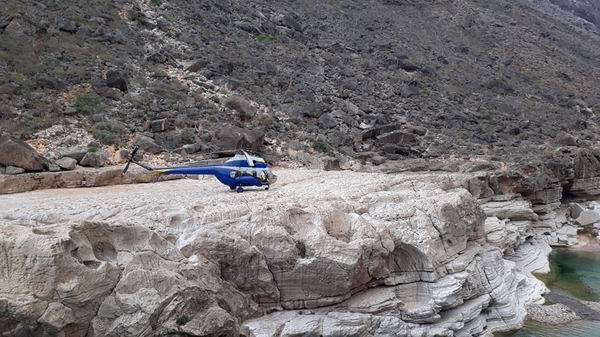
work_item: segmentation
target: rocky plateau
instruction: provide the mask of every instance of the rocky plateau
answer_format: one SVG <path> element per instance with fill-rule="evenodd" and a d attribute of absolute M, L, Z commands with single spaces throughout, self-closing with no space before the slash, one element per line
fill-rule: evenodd
<path fill-rule="evenodd" d="M 535 212 L 531 202 L 517 195 L 476 199 L 470 191 L 492 188 L 484 181 L 475 188 L 473 174 L 447 173 L 360 173 L 348 171 L 280 170 L 281 184 L 270 191 L 248 191 L 242 194 L 231 193 L 209 179 L 171 181 L 149 184 L 38 191 L 1 196 L 0 220 L 2 224 L 0 278 L 0 331 L 3 335 L 76 336 L 490 336 L 494 331 L 518 328 L 526 317 L 526 306 L 544 303 L 545 285 L 530 275 L 547 269 L 548 243 L 569 245 L 572 238 L 559 230 L 575 222 L 570 213 L 555 217 L 553 226 Z"/>

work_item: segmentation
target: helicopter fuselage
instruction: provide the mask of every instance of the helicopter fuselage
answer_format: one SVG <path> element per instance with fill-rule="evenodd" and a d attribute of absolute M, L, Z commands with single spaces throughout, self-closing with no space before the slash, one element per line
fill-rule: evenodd
<path fill-rule="evenodd" d="M 243 154 L 238 154 L 221 164 L 207 165 L 197 165 L 170 167 L 153 167 L 135 160 L 135 156 L 139 149 L 137 146 L 133 151 L 126 165 L 123 170 L 123 175 L 127 172 L 131 163 L 138 165 L 147 170 L 155 174 L 203 175 L 213 175 L 222 183 L 239 192 L 243 192 L 243 187 L 254 186 L 265 186 L 267 190 L 270 186 L 276 182 L 277 176 L 272 172 L 263 158 L 252 156 L 242 150 Z"/>
<path fill-rule="evenodd" d="M 223 184 L 228 186 L 232 189 L 241 186 L 245 187 L 250 186 L 268 186 L 276 182 L 276 177 L 269 168 L 267 164 L 263 162 L 254 162 L 254 166 L 249 166 L 246 160 L 234 160 L 222 164 L 212 165 L 165 168 L 155 168 L 151 170 L 152 173 L 159 174 L 203 175 L 213 175 Z"/>

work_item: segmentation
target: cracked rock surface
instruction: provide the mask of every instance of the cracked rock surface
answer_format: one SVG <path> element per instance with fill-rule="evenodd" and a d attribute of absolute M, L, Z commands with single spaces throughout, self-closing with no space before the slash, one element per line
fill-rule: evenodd
<path fill-rule="evenodd" d="M 281 183 L 268 192 L 249 190 L 242 194 L 232 193 L 212 180 L 179 180 L 151 184 L 34 192 L 1 197 L 0 276 L 0 332 L 8 335 L 22 333 L 40 336 L 151 336 L 168 335 L 191 336 L 456 336 L 489 335 L 496 330 L 520 327 L 525 317 L 525 305 L 540 303 L 545 287 L 503 256 L 503 250 L 516 244 L 515 239 L 505 234 L 507 243 L 497 242 L 503 237 L 486 234 L 486 214 L 468 191 L 446 185 L 447 174 L 381 174 L 340 171 L 283 170 L 278 173 Z"/>

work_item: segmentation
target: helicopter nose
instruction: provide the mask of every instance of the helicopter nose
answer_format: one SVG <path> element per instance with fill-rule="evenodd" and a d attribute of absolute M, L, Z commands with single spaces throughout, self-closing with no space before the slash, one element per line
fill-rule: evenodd
<path fill-rule="evenodd" d="M 268 179 L 269 183 L 270 184 L 274 184 L 277 180 L 277 176 L 275 174 L 271 174 Z"/>

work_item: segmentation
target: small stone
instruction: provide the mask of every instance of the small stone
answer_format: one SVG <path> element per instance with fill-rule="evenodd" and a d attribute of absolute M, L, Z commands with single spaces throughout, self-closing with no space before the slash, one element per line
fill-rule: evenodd
<path fill-rule="evenodd" d="M 22 168 L 13 166 L 7 166 L 5 170 L 5 174 L 10 175 L 14 175 L 23 173 L 26 171 Z"/>
<path fill-rule="evenodd" d="M 61 167 L 58 165 L 54 163 L 49 163 L 48 166 L 48 170 L 51 172 L 56 172 L 61 171 Z"/>
<path fill-rule="evenodd" d="M 405 58 L 400 57 L 397 61 L 398 68 L 402 69 L 406 71 L 411 72 L 415 71 L 419 69 L 419 67 L 414 64 L 407 59 Z"/>
<path fill-rule="evenodd" d="M 417 96 L 421 94 L 421 90 L 416 86 L 412 86 L 410 85 L 401 89 L 401 96 L 405 98 L 409 98 L 415 96 Z"/>
<path fill-rule="evenodd" d="M 380 165 L 386 162 L 388 160 L 384 157 L 379 155 L 375 155 L 371 160 L 374 165 Z"/>
<path fill-rule="evenodd" d="M 67 18 L 60 18 L 58 21 L 58 29 L 66 32 L 73 33 L 77 32 L 78 28 L 75 23 L 71 20 Z"/>
<path fill-rule="evenodd" d="M 371 128 L 371 126 L 363 122 L 362 121 L 359 125 L 359 128 L 362 130 L 366 130 L 370 128 Z"/>
<path fill-rule="evenodd" d="M 318 125 L 322 128 L 326 129 L 330 129 L 338 125 L 337 121 L 329 114 L 324 114 L 319 117 L 318 121 Z"/>
<path fill-rule="evenodd" d="M 65 170 L 71 170 L 75 169 L 77 162 L 77 160 L 69 157 L 64 157 L 56 161 L 56 164 Z"/>
<path fill-rule="evenodd" d="M 197 143 L 193 144 L 188 144 L 184 145 L 181 147 L 181 151 L 187 154 L 192 154 L 197 152 L 201 150 L 202 146 L 201 144 Z"/>
<path fill-rule="evenodd" d="M 51 302 L 42 316 L 37 320 L 41 323 L 47 324 L 57 329 L 63 329 L 67 325 L 76 321 L 73 315 L 72 309 L 69 308 L 60 303 L 56 302 Z"/>
<path fill-rule="evenodd" d="M 161 132 L 166 130 L 167 128 L 167 120 L 165 119 L 161 119 L 159 120 L 154 120 L 150 122 L 150 127 L 153 133 L 154 132 Z"/>

